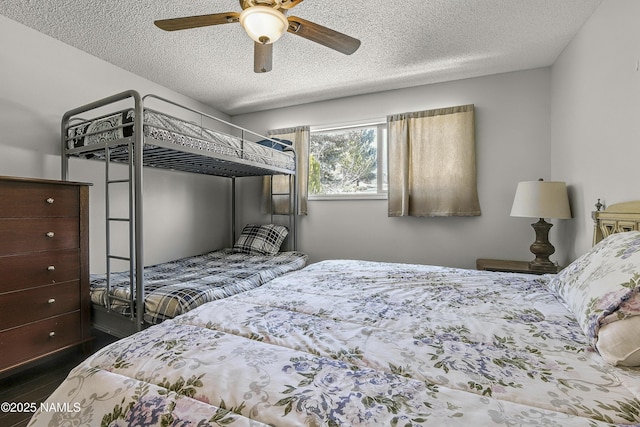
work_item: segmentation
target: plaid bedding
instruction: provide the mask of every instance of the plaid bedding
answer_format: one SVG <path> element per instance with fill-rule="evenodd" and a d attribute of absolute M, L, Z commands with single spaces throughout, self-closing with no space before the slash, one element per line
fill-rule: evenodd
<path fill-rule="evenodd" d="M 258 287 L 271 280 L 288 272 L 300 269 L 306 265 L 307 256 L 300 252 L 284 252 L 273 255 L 251 255 L 234 252 L 229 248 L 204 254 L 146 267 L 144 271 L 145 295 L 145 308 L 144 321 L 155 324 L 189 311 L 207 302 L 223 298 Z M 91 275 L 91 301 L 107 308 L 106 274 Z M 131 296 L 129 288 L 129 271 L 111 273 L 111 295 L 129 299 Z M 111 309 L 122 314 L 130 314 L 129 304 L 119 301 L 111 300 Z"/>

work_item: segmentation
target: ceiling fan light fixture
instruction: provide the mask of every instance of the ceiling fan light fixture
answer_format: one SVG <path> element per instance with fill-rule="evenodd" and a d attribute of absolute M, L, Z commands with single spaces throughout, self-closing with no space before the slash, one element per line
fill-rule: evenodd
<path fill-rule="evenodd" d="M 239 19 L 241 24 L 249 36 L 255 41 L 262 44 L 268 44 L 273 43 L 281 37 L 287 29 L 289 24 L 287 19 L 283 13 L 271 7 L 265 6 L 254 6 L 244 9 L 241 13 Z"/>

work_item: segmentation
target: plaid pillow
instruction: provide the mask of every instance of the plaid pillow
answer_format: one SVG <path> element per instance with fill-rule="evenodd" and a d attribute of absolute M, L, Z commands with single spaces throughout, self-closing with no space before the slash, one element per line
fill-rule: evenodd
<path fill-rule="evenodd" d="M 288 234 L 288 230 L 285 226 L 271 224 L 265 225 L 261 225 L 249 224 L 244 227 L 241 234 L 233 248 L 237 252 L 250 254 L 273 255 L 279 252 L 282 243 Z"/>

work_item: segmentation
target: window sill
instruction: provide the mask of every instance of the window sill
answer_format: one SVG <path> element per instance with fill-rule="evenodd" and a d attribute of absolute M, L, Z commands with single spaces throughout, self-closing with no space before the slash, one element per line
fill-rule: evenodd
<path fill-rule="evenodd" d="M 310 201 L 336 201 L 359 200 L 387 200 L 387 194 L 357 194 L 359 195 L 351 194 L 346 194 L 342 195 L 319 195 L 309 196 L 308 199 Z"/>

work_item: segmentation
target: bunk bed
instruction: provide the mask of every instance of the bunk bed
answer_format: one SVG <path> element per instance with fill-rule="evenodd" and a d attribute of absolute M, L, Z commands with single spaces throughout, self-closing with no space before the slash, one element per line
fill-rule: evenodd
<path fill-rule="evenodd" d="M 210 303 L 105 347 L 75 368 L 43 408 L 69 401 L 74 410 L 51 412 L 41 409 L 32 420 L 31 427 L 51 425 L 91 425 L 308 426 L 554 426 L 561 427 L 636 426 L 640 424 L 640 298 L 640 205 L 636 203 L 634 212 L 617 208 L 596 213 L 601 241 L 558 274 L 537 275 L 469 270 L 435 266 L 346 260 L 320 261 L 249 291 Z"/>
<path fill-rule="evenodd" d="M 137 91 L 129 90 L 74 109 L 63 114 L 61 126 L 62 180 L 69 180 L 70 158 L 74 157 L 102 161 L 104 165 L 106 224 L 106 274 L 91 275 L 92 321 L 94 328 L 122 337 L 187 311 L 200 304 L 259 286 L 275 277 L 303 267 L 307 260 L 306 255 L 296 251 L 295 188 L 295 149 L 291 142 L 268 138 L 215 117 L 155 95 L 141 96 Z M 147 167 L 226 177 L 230 179 L 232 192 L 230 223 L 233 248 L 151 266 L 144 266 L 143 229 L 143 174 Z M 240 238 L 249 239 L 254 246 L 233 244 L 236 237 L 236 179 L 240 177 L 282 175 L 289 177 L 288 208 L 284 225 L 267 224 L 246 226 L 258 228 L 259 233 L 247 237 L 243 228 Z M 128 253 L 114 253 L 112 235 L 115 222 L 128 224 Z M 124 186 L 128 194 L 128 215 L 112 214 L 111 193 Z M 113 172 L 111 165 L 117 163 L 127 165 L 125 177 Z M 114 271 L 113 264 L 127 262 L 126 271 Z M 280 246 L 286 238 L 287 251 L 280 252 Z M 280 215 L 272 211 L 271 222 L 276 222 L 273 216 Z M 275 238 L 277 245 L 269 245 Z"/>

